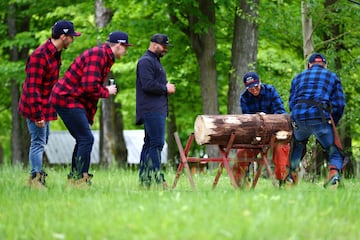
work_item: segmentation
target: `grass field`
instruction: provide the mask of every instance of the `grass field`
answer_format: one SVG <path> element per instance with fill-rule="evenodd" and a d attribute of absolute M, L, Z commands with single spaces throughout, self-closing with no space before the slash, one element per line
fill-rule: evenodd
<path fill-rule="evenodd" d="M 194 175 L 197 191 L 192 191 L 185 175 L 181 176 L 177 188 L 169 191 L 139 189 L 138 185 L 137 172 L 114 169 L 94 171 L 93 184 L 90 189 L 75 189 L 66 187 L 67 170 L 63 169 L 46 169 L 49 175 L 47 179 L 48 189 L 44 191 L 31 189 L 25 186 L 28 170 L 17 167 L 1 166 L 0 171 L 0 239 L 130 239 L 238 239 L 327 239 L 360 239 L 360 179 L 344 180 L 345 188 L 338 190 L 323 189 L 321 183 L 310 183 L 303 181 L 293 189 L 278 189 L 273 187 L 270 180 L 260 179 L 255 190 L 241 190 L 232 188 L 224 171 L 216 188 L 212 191 L 211 186 L 214 176 L 211 172 L 204 175 Z M 167 172 L 166 177 L 171 185 L 175 174 Z"/>

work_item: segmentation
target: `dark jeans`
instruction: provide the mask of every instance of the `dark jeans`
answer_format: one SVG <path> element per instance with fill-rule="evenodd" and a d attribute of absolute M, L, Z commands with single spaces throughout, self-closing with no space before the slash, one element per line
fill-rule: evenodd
<path fill-rule="evenodd" d="M 70 133 L 74 138 L 76 142 L 73 151 L 71 169 L 72 167 L 72 173 L 77 174 L 82 178 L 82 173 L 88 173 L 90 165 L 90 159 L 92 148 L 94 141 L 94 137 L 91 131 L 90 126 L 87 119 L 85 110 L 80 108 L 62 108 L 56 107 L 56 111 L 60 116 Z"/>
<path fill-rule="evenodd" d="M 145 133 L 144 142 L 140 158 L 140 169 L 139 174 L 140 184 L 149 186 L 153 180 L 156 183 L 161 183 L 165 181 L 163 172 L 161 174 L 161 153 L 164 145 L 165 129 L 165 123 L 166 117 L 159 113 L 148 113 L 143 116 L 144 128 Z"/>
<path fill-rule="evenodd" d="M 296 121 L 296 126 L 293 127 L 294 139 L 293 146 L 291 154 L 291 159 L 290 163 L 291 167 L 291 170 L 295 170 L 298 167 L 301 160 L 304 149 L 305 149 L 308 138 L 312 135 L 314 135 L 324 149 L 325 149 L 329 156 L 329 165 L 333 166 L 340 170 L 343 164 L 343 157 L 334 142 L 334 135 L 332 125 L 327 122 L 323 122 L 322 119 L 313 119 L 309 120 L 301 121 Z"/>

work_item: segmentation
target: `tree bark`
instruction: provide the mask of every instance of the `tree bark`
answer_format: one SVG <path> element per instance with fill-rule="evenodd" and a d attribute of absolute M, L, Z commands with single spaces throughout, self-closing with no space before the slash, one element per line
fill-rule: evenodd
<path fill-rule="evenodd" d="M 209 21 L 208 27 L 201 32 L 189 31 L 187 33 L 190 38 L 192 47 L 196 55 L 199 64 L 200 76 L 201 92 L 203 108 L 203 114 L 218 114 L 219 110 L 218 101 L 218 90 L 216 74 L 216 64 L 215 60 L 216 44 L 216 40 L 214 31 L 215 23 L 215 10 L 214 1 L 204 0 L 199 0 L 199 9 L 204 16 Z M 199 21 L 199 17 L 193 16 L 189 16 L 189 22 L 190 26 L 195 26 Z"/>
<path fill-rule="evenodd" d="M 217 78 L 215 57 L 216 49 L 216 41 L 214 27 L 215 29 L 215 5 L 214 0 L 198 0 L 198 9 L 193 9 L 193 5 L 189 5 L 184 11 L 182 15 L 187 17 L 188 25 L 183 25 L 179 28 L 189 37 L 193 51 L 194 51 L 199 65 L 201 91 L 203 114 L 219 114 Z M 171 22 L 179 24 L 181 22 L 175 12 L 172 8 L 178 7 L 181 8 L 184 6 L 179 7 L 175 1 L 170 7 Z M 206 152 L 210 156 L 216 156 L 218 153 L 217 149 L 212 146 L 207 146 Z M 199 30 L 199 25 L 203 26 Z"/>
<path fill-rule="evenodd" d="M 111 20 L 112 16 L 112 12 L 110 9 L 106 9 L 104 5 L 103 0 L 95 0 L 95 18 L 96 26 L 99 28 L 104 28 Z"/>
<path fill-rule="evenodd" d="M 302 24 L 303 44 L 303 51 L 304 59 L 306 60 L 306 59 L 309 55 L 313 53 L 314 49 L 314 46 L 312 37 L 313 31 L 312 20 L 310 12 L 310 8 L 309 3 L 305 1 L 301 1 Z M 307 61 L 306 61 L 304 61 L 304 69 L 308 68 L 307 67 Z"/>
<path fill-rule="evenodd" d="M 11 158 L 12 164 L 18 164 L 20 163 L 25 165 L 29 164 L 28 157 L 30 142 L 30 137 L 26 125 L 25 119 L 20 116 L 17 110 L 19 98 L 20 98 L 20 86 L 16 79 L 11 79 L 11 115 L 12 119 L 11 140 Z M 16 8 L 14 4 L 8 4 L 8 10 L 7 21 L 9 38 L 12 39 L 14 38 L 17 32 L 16 19 Z M 13 47 L 10 51 L 10 61 L 18 61 L 22 57 L 26 58 L 28 56 L 22 56 L 17 47 Z M 28 21 L 25 19 L 21 26 L 24 28 L 26 28 L 22 30 L 28 30 Z"/>
<path fill-rule="evenodd" d="M 167 121 L 167 138 L 168 150 L 168 154 L 167 152 L 168 159 L 167 159 L 172 168 L 175 170 L 177 169 L 176 163 L 176 159 L 175 157 L 177 156 L 176 151 L 176 144 L 175 140 L 173 136 L 174 132 L 176 132 L 176 119 L 174 111 L 174 107 L 173 98 L 170 98 L 169 101 L 169 115 Z"/>
<path fill-rule="evenodd" d="M 342 69 L 341 52 L 346 47 L 341 43 L 344 41 L 342 29 L 344 29 L 342 22 L 338 22 L 334 23 L 333 21 L 327 21 L 331 24 L 329 26 L 330 32 L 324 32 L 324 41 L 330 42 L 329 46 L 326 46 L 326 49 L 331 49 L 335 52 L 334 65 L 335 71 L 338 72 Z M 342 120 L 337 128 L 338 129 L 341 141 L 343 144 L 343 148 L 347 156 L 351 156 L 352 156 L 352 140 L 351 135 L 352 129 L 352 125 L 350 120 L 344 121 Z M 339 1 L 337 0 L 327 0 L 323 3 L 326 10 L 334 14 L 338 14 L 339 8 L 334 8 L 331 6 Z M 346 176 L 354 176 L 354 168 L 348 167 L 346 172 Z M 348 115 L 345 107 L 345 113 L 343 117 L 347 119 Z M 335 42 L 328 41 L 332 39 L 336 39 Z M 351 98 L 351 95 L 346 97 Z M 352 165 L 352 161 L 349 165 L 350 166 Z M 352 157 L 349 159 L 353 159 Z"/>
<path fill-rule="evenodd" d="M 239 115 L 199 115 L 195 121 L 194 133 L 196 142 L 200 145 L 206 144 L 227 145 L 232 133 L 235 133 L 235 137 L 234 144 L 250 144 L 254 145 L 261 144 L 269 144 L 273 136 L 282 133 L 282 139 L 288 139 L 291 135 L 292 132 L 290 122 L 290 118 L 288 114 L 241 114 Z"/>
<path fill-rule="evenodd" d="M 101 103 L 100 120 L 100 164 L 106 167 L 110 166 L 112 163 L 117 162 L 119 167 L 126 167 L 127 159 L 127 151 L 125 141 L 123 135 L 123 124 L 121 110 L 121 104 L 116 105 L 115 101 L 115 97 L 112 96 L 107 99 L 102 99 Z M 102 28 L 106 26 L 109 22 L 111 20 L 112 12 L 111 10 L 105 8 L 102 0 L 95 0 L 95 19 L 97 28 Z"/>
<path fill-rule="evenodd" d="M 115 116 L 113 120 L 112 125 L 114 128 L 113 134 L 115 143 L 114 146 L 115 147 L 113 153 L 115 157 L 115 161 L 117 162 L 118 166 L 122 168 L 126 168 L 127 166 L 127 161 L 128 153 L 123 132 L 123 118 L 121 108 L 121 103 L 114 103 L 112 111 L 111 111 L 114 115 Z"/>
<path fill-rule="evenodd" d="M 100 123 L 100 147 L 99 145 L 100 153 L 100 164 L 103 166 L 107 167 L 111 165 L 114 160 L 114 151 L 115 145 L 114 132 L 112 127 L 113 121 L 113 114 L 111 111 L 112 106 L 114 99 L 113 101 L 114 96 L 112 96 L 107 99 L 103 99 L 101 102 Z"/>
<path fill-rule="evenodd" d="M 232 47 L 231 69 L 229 78 L 228 101 L 228 114 L 237 114 L 241 113 L 240 98 L 241 92 L 244 91 L 244 85 L 242 79 L 245 73 L 251 70 L 256 71 L 256 64 L 258 44 L 258 32 L 256 20 L 257 20 L 257 10 L 259 2 L 258 0 L 253 1 L 243 0 L 238 0 L 238 6 L 235 12 L 235 20 L 234 18 L 235 26 Z"/>

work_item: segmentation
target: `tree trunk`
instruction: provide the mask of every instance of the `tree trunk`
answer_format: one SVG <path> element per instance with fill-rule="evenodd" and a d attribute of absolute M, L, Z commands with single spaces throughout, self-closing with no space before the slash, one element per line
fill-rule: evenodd
<path fill-rule="evenodd" d="M 116 105 L 115 101 L 115 97 L 112 96 L 107 99 L 102 99 L 101 103 L 100 120 L 100 164 L 106 167 L 110 166 L 112 163 L 117 162 L 119 167 L 125 167 L 127 160 L 127 151 L 125 141 L 123 135 L 123 124 L 121 110 L 121 104 Z M 96 26 L 99 28 L 103 28 L 110 22 L 112 14 L 111 10 L 105 8 L 102 0 L 95 0 L 95 16 Z"/>
<path fill-rule="evenodd" d="M 227 145 L 228 142 L 232 133 L 235 133 L 234 144 L 249 144 L 253 145 L 262 144 L 269 144 L 273 136 L 278 136 L 278 138 L 287 139 L 290 137 L 292 132 L 290 122 L 290 118 L 288 114 L 241 114 L 239 115 L 199 115 L 196 119 L 194 133 L 196 142 L 200 145 L 206 144 Z"/>
<path fill-rule="evenodd" d="M 169 115 L 167 121 L 167 138 L 168 150 L 168 154 L 167 152 L 168 159 L 167 159 L 171 167 L 175 170 L 177 169 L 176 163 L 176 159 L 175 157 L 177 156 L 176 151 L 176 143 L 173 134 L 177 131 L 176 128 L 176 119 L 175 115 L 174 110 L 173 98 L 170 98 L 169 101 Z"/>
<path fill-rule="evenodd" d="M 332 49 L 335 53 L 334 63 L 335 72 L 339 72 L 342 68 L 342 62 L 340 57 L 341 55 L 341 51 L 344 47 L 342 43 L 344 39 L 342 29 L 344 29 L 341 22 L 334 23 L 331 21 L 327 21 L 333 24 L 329 25 L 330 32 L 324 32 L 324 41 L 330 43 L 329 46 L 326 46 L 326 49 Z M 343 145 L 343 148 L 347 156 L 352 156 L 352 137 L 351 139 L 352 126 L 351 121 L 342 120 L 337 128 L 339 132 L 340 138 Z M 325 9 L 329 9 L 333 14 L 338 14 L 339 9 L 330 6 L 334 4 L 339 0 L 326 0 L 324 4 L 325 5 Z M 354 176 L 354 169 L 351 167 L 352 163 L 350 163 L 345 176 Z M 343 118 L 347 118 L 346 107 L 345 112 Z M 335 42 L 329 41 L 332 39 L 336 39 Z"/>
<path fill-rule="evenodd" d="M 243 0 L 238 0 L 238 7 L 235 12 L 235 26 L 232 47 L 232 53 L 231 66 L 228 96 L 228 113 L 233 114 L 241 113 L 240 98 L 241 93 L 244 89 L 244 85 L 242 79 L 245 73 L 251 70 L 256 71 L 257 48 L 258 44 L 258 33 L 256 19 L 257 21 L 257 10 L 259 2 L 258 0 L 253 1 Z"/>
<path fill-rule="evenodd" d="M 218 101 L 218 92 L 215 57 L 216 47 L 216 40 L 214 31 L 215 25 L 215 5 L 214 0 L 198 0 L 198 9 L 192 9 L 193 5 L 189 5 L 184 16 L 187 16 L 188 26 L 181 26 L 181 30 L 189 37 L 193 51 L 194 51 L 199 65 L 202 102 L 203 112 L 205 114 L 218 114 L 219 110 Z M 206 152 L 210 157 L 218 155 L 217 149 L 212 146 L 207 146 Z M 171 14 L 171 19 L 175 24 L 180 21 L 172 9 L 169 10 L 175 14 Z M 196 26 L 203 24 L 202 30 Z M 175 3 L 174 8 L 177 3 Z"/>
<path fill-rule="evenodd" d="M 303 55 L 305 60 L 309 55 L 313 53 L 314 49 L 314 46 L 312 36 L 313 33 L 312 20 L 310 12 L 310 8 L 309 3 L 305 1 L 301 1 L 302 24 L 303 44 Z M 307 67 L 307 61 L 304 61 L 304 69 L 308 68 Z"/>
<path fill-rule="evenodd" d="M 218 90 L 216 70 L 215 54 L 216 52 L 216 40 L 214 31 L 215 25 L 215 12 L 214 1 L 204 0 L 199 0 L 199 6 L 200 10 L 207 18 L 211 24 L 207 30 L 207 32 L 199 33 L 191 32 L 190 37 L 192 43 L 193 49 L 196 54 L 200 69 L 200 78 L 201 90 L 203 113 L 206 114 L 219 114 L 218 97 Z M 218 151 L 216 147 L 212 146 L 206 146 L 206 151 L 209 157 L 214 157 L 218 156 Z M 195 22 L 192 22 L 192 25 L 195 25 Z M 212 168 L 213 166 L 209 166 Z"/>
<path fill-rule="evenodd" d="M 115 161 L 117 162 L 118 166 L 122 168 L 126 168 L 127 166 L 127 159 L 128 153 L 123 132 L 123 120 L 121 103 L 115 103 L 111 112 L 115 114 L 113 115 L 115 116 L 113 120 L 112 125 L 114 129 L 113 133 L 115 142 L 114 149 L 113 153 L 115 157 Z"/>
<path fill-rule="evenodd" d="M 28 155 L 30 143 L 30 137 L 27 128 L 25 120 L 19 114 L 17 110 L 19 98 L 20 98 L 20 85 L 15 79 L 11 79 L 11 115 L 12 119 L 11 140 L 11 151 L 12 153 L 11 158 L 12 164 L 18 164 L 20 163 L 26 165 L 29 163 L 28 159 Z M 14 4 L 8 4 L 8 10 L 7 21 L 9 38 L 12 39 L 14 38 L 17 32 L 16 19 L 16 8 Z M 18 61 L 21 54 L 15 46 L 10 51 L 10 61 Z M 25 20 L 21 26 L 28 29 L 28 24 Z"/>
<path fill-rule="evenodd" d="M 203 114 L 218 114 L 219 110 L 218 103 L 218 90 L 216 74 L 215 51 L 216 53 L 216 40 L 214 31 L 215 23 L 215 12 L 214 1 L 204 0 L 199 0 L 199 9 L 201 12 L 207 19 L 210 23 L 207 29 L 200 33 L 193 31 L 189 31 L 189 35 L 191 42 L 192 48 L 196 55 L 197 60 L 199 64 L 200 72 L 200 78 L 201 90 L 203 109 Z M 192 27 L 197 24 L 199 19 L 193 17 L 189 17 L 189 22 Z"/>
<path fill-rule="evenodd" d="M 107 167 L 111 165 L 114 160 L 114 151 L 115 145 L 114 132 L 112 127 L 113 119 L 114 121 L 113 114 L 111 111 L 113 102 L 114 102 L 113 96 L 112 96 L 107 99 L 102 99 L 101 103 L 100 122 L 100 147 L 99 145 L 100 153 L 100 164 L 103 166 Z"/>
<path fill-rule="evenodd" d="M 112 15 L 112 11 L 110 9 L 106 9 L 104 5 L 103 0 L 95 0 L 95 18 L 96 26 L 99 28 L 104 28 L 111 20 Z"/>

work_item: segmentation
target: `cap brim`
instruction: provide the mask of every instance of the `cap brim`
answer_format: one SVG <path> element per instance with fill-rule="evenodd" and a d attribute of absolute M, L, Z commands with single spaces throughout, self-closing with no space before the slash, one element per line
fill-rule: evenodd
<path fill-rule="evenodd" d="M 152 40 L 151 42 L 159 44 L 164 46 L 169 47 L 174 46 L 171 44 L 167 44 L 159 43 L 158 41 Z"/>
<path fill-rule="evenodd" d="M 81 33 L 79 32 L 74 32 L 74 33 L 70 35 L 74 36 L 81 36 Z"/>
<path fill-rule="evenodd" d="M 174 45 L 167 43 L 168 44 L 157 43 L 164 46 L 169 47 L 173 46 Z"/>
<path fill-rule="evenodd" d="M 129 46 L 134 46 L 134 44 L 125 43 L 122 45 Z"/>
<path fill-rule="evenodd" d="M 246 89 L 252 88 L 257 86 L 260 84 L 258 83 L 253 83 L 251 84 L 247 86 L 246 85 Z"/>

